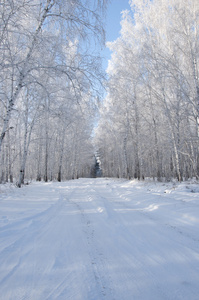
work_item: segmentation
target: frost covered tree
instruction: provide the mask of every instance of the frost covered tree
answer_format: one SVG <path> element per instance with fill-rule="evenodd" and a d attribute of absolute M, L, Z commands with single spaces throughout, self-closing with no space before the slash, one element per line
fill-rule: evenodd
<path fill-rule="evenodd" d="M 199 51 L 199 4 L 197 0 L 185 1 L 175 0 L 149 1 L 131 1 L 132 12 L 124 11 L 121 26 L 121 35 L 115 42 L 107 43 L 113 54 L 107 71 L 109 76 L 108 93 L 102 118 L 108 120 L 109 127 L 104 127 L 101 120 L 97 133 L 98 137 L 98 146 L 104 154 L 106 149 L 103 144 L 103 136 L 108 136 L 111 148 L 106 154 L 106 167 L 110 170 L 107 175 L 112 175 L 113 165 L 118 165 L 120 170 L 119 176 L 139 178 L 148 176 L 160 179 L 175 177 L 180 181 L 184 178 L 199 176 L 198 148 L 199 144 L 198 133 L 198 90 L 199 79 L 198 75 Z M 115 172 L 115 176 L 119 174 Z"/>
<path fill-rule="evenodd" d="M 85 110 L 89 109 L 90 103 L 96 95 L 99 84 L 103 77 L 100 58 L 98 54 L 94 49 L 93 44 L 102 41 L 104 37 L 103 24 L 103 12 L 107 1 L 68 0 L 40 0 L 30 1 L 26 0 L 8 1 L 1 0 L 0 5 L 0 85 L 1 89 L 0 100 L 0 150 L 2 171 L 3 175 L 7 167 L 6 158 L 10 152 L 14 174 L 19 178 L 17 183 L 20 187 L 24 180 L 25 168 L 28 174 L 36 174 L 32 170 L 30 158 L 34 151 L 39 151 L 34 154 L 38 159 L 38 179 L 43 176 L 45 180 L 52 177 L 55 167 L 57 170 L 57 156 L 59 163 L 58 178 L 60 178 L 60 168 L 63 158 L 63 151 L 66 141 L 64 127 L 68 128 L 69 124 L 76 123 L 80 113 L 85 116 Z M 15 145 L 7 144 L 10 136 L 16 134 Z M 45 162 L 45 166 L 41 171 L 41 160 Z M 55 150 L 58 142 L 59 154 Z M 74 112 L 75 105 L 79 108 Z M 90 129 L 90 119 L 87 125 Z M 6 148 L 13 149 L 7 152 Z M 66 101 L 65 105 L 60 104 Z M 65 112 L 65 116 L 60 118 Z M 60 124 L 60 137 L 59 129 Z"/>

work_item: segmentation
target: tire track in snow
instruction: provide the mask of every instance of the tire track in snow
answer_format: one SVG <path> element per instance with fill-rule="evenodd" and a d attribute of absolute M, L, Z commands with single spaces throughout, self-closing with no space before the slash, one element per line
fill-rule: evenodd
<path fill-rule="evenodd" d="M 108 217 L 108 222 L 113 222 L 113 228 L 115 224 L 117 229 L 117 234 L 122 239 L 118 242 L 117 246 L 119 251 L 124 255 L 124 263 L 130 266 L 134 266 L 137 270 L 139 270 L 144 278 L 150 278 L 152 285 L 151 289 L 155 289 L 161 296 L 161 300 L 168 300 L 169 298 L 167 291 L 162 289 L 157 282 L 157 277 L 151 271 L 146 269 L 144 261 L 142 259 L 138 259 L 139 255 L 134 256 L 130 253 L 126 249 L 132 248 L 132 253 L 139 253 L 139 250 L 135 250 L 135 241 L 132 237 L 132 234 L 124 223 L 123 216 L 119 215 L 115 209 L 115 204 L 120 207 L 126 210 L 132 210 L 132 207 L 126 205 L 126 201 L 130 202 L 129 199 L 123 197 L 118 191 L 111 188 L 106 183 L 104 191 L 101 187 L 95 188 L 95 192 L 98 196 L 99 200 L 103 205 Z M 132 283 L 137 291 L 141 294 L 142 290 L 139 280 L 135 271 L 132 277 Z M 139 238 L 136 234 L 136 243 L 140 244 L 142 249 L 144 244 L 143 237 Z M 140 215 L 143 218 L 145 218 L 145 215 L 141 209 L 138 210 L 135 210 L 136 214 Z M 125 285 L 125 277 L 121 283 Z M 117 225 L 114 221 L 117 220 Z M 148 221 L 153 222 L 151 219 Z M 118 223 L 120 227 L 117 227 Z"/>
<path fill-rule="evenodd" d="M 137 214 L 138 213 L 143 216 L 154 222 L 159 224 L 159 226 L 165 227 L 171 231 L 175 231 L 177 235 L 181 235 L 181 237 L 190 239 L 190 241 L 189 248 L 192 243 L 193 243 L 192 251 L 196 251 L 196 248 L 197 250 L 199 240 L 198 236 L 196 237 L 192 232 L 192 236 L 190 233 L 185 232 L 183 228 L 178 225 L 174 224 L 172 219 L 170 220 L 164 221 L 159 217 L 157 215 L 153 215 L 152 216 L 151 211 L 155 210 L 155 206 L 156 206 L 158 202 L 154 199 L 155 201 L 156 202 L 149 207 L 144 207 L 137 210 Z M 117 202 L 126 209 L 132 209 L 132 205 L 128 205 L 125 203 L 131 203 L 130 200 L 129 196 L 132 197 L 132 194 L 128 195 L 121 193 L 121 191 L 120 190 L 120 194 L 115 186 L 111 190 L 116 196 L 117 197 L 121 198 L 122 202 Z M 147 192 L 147 194 L 151 194 L 158 198 L 160 197 L 165 198 L 165 195 L 161 195 Z M 187 202 L 183 200 L 177 200 L 186 204 L 187 204 Z M 170 198 L 171 197 L 166 196 L 166 199 L 174 201 Z"/>
<path fill-rule="evenodd" d="M 173 215 L 168 218 L 159 210 L 154 211 L 147 210 L 143 212 L 143 208 L 153 205 L 155 199 L 142 190 L 138 191 L 134 189 L 130 194 L 114 181 L 102 179 L 98 180 L 79 180 L 55 185 L 55 194 L 47 192 L 51 206 L 46 210 L 45 198 L 37 210 L 33 207 L 33 213 L 24 213 L 24 216 L 30 216 L 18 223 L 14 214 L 14 223 L 2 228 L 3 236 L 1 240 L 5 250 L 0 253 L 1 276 L 9 275 L 0 286 L 1 290 L 0 300 L 21 300 L 32 299 L 43 300 L 114 300 L 132 300 L 161 299 L 172 300 L 189 299 L 194 300 L 198 299 L 198 253 L 191 251 L 190 240 L 180 233 L 176 232 L 177 228 L 168 228 L 172 223 Z M 7 232 L 10 236 L 5 245 L 3 239 Z M 160 197 L 160 203 L 165 204 Z M 168 225 L 164 225 L 168 219 Z M 177 225 L 181 224 L 177 219 Z M 194 245 L 199 244 L 195 240 Z"/>
<path fill-rule="evenodd" d="M 178 292 L 176 292 L 174 296 L 167 288 L 163 288 L 160 280 L 156 273 L 152 271 L 152 267 L 147 269 L 143 261 L 150 262 L 155 265 L 160 266 L 162 271 L 166 273 L 170 267 L 171 273 L 176 274 L 173 264 L 169 265 L 170 257 L 165 253 L 164 248 L 160 248 L 161 254 L 158 254 L 157 257 L 150 257 L 150 253 L 156 253 L 158 248 L 157 239 L 150 239 L 150 234 L 150 223 L 153 227 L 157 226 L 155 231 L 152 230 L 153 235 L 159 236 L 161 242 L 167 247 L 166 243 L 169 244 L 175 258 L 179 256 L 182 261 L 186 262 L 190 265 L 188 252 L 189 253 L 197 255 L 196 247 L 191 247 L 186 245 L 187 241 L 179 239 L 179 234 L 185 236 L 182 231 L 177 230 L 176 235 L 171 234 L 169 230 L 175 230 L 178 228 L 174 228 L 169 224 L 162 222 L 161 218 L 157 218 L 157 216 L 150 213 L 151 211 L 146 208 L 139 205 L 137 206 L 137 201 L 139 194 L 126 196 L 121 189 L 113 185 L 109 188 L 107 183 L 108 190 L 106 192 L 97 188 L 96 191 L 100 196 L 108 208 L 109 215 L 113 220 L 120 219 L 121 223 L 120 228 L 123 232 L 123 238 L 127 240 L 126 248 L 128 249 L 127 243 L 133 245 L 130 240 L 132 236 L 131 232 L 128 232 L 128 228 L 124 231 L 124 219 L 123 217 L 125 214 L 114 217 L 114 213 L 118 210 L 113 208 L 116 206 L 121 212 L 123 207 L 126 212 L 130 211 L 132 216 L 140 217 L 139 219 L 144 221 L 149 224 L 146 229 L 149 234 L 144 241 L 143 238 L 145 233 L 141 231 L 141 236 L 136 235 L 136 243 L 145 256 L 143 259 L 139 259 L 140 255 L 134 249 L 133 251 L 136 257 L 134 257 L 135 263 L 139 266 L 139 270 L 143 270 L 146 274 L 144 277 L 149 278 L 153 282 L 150 289 L 154 288 L 161 295 L 161 299 L 178 299 Z M 188 250 L 186 254 L 180 249 L 179 251 L 179 243 L 182 247 L 182 249 Z M 196 274 L 197 268 L 193 264 L 192 268 Z M 150 249 L 148 253 L 142 250 L 142 248 Z M 183 287 L 185 286 L 183 282 L 178 284 Z M 107 192 L 109 189 L 110 199 Z M 193 240 L 196 242 L 199 240 Z M 143 246 L 139 243 L 143 243 Z M 185 237 L 191 238 L 190 236 Z M 109 202 L 108 207 L 107 202 Z M 193 293 L 195 298 L 194 291 Z"/>
<path fill-rule="evenodd" d="M 62 211 L 64 205 L 63 196 L 57 189 L 59 196 L 57 201 L 42 211 L 31 216 L 15 222 L 3 227 L 2 232 L 6 235 L 7 231 L 9 234 L 15 232 L 17 237 L 14 242 L 13 242 L 3 249 L 0 254 L 0 259 L 1 269 L 4 269 L 5 265 L 5 270 L 0 278 L 0 285 L 2 286 L 8 281 L 12 281 L 14 277 L 16 277 L 19 272 L 23 273 L 27 270 L 21 268 L 28 268 L 28 272 L 29 280 L 27 286 L 23 288 L 19 287 L 12 292 L 12 288 L 9 292 L 9 299 L 29 299 L 31 294 L 38 282 L 38 276 L 41 282 L 45 276 L 45 269 L 40 268 L 38 265 L 35 265 L 36 258 L 35 253 L 38 253 L 40 245 L 40 242 L 44 240 L 47 235 L 51 235 L 50 231 L 52 227 L 52 224 L 56 224 L 57 215 Z M 6 266 L 9 266 L 8 271 L 6 270 Z M 30 262 L 26 265 L 28 260 Z"/>
<path fill-rule="evenodd" d="M 89 213 L 87 213 L 81 204 L 83 204 L 85 199 L 89 202 L 94 202 L 96 196 L 95 193 L 97 193 L 91 188 L 92 184 L 82 189 L 75 192 L 73 196 L 69 201 L 79 210 L 81 216 L 81 220 L 83 233 L 87 242 L 89 256 L 90 258 L 90 268 L 94 278 L 95 279 L 96 289 L 99 293 L 95 297 L 96 300 L 99 299 L 115 300 L 113 294 L 113 290 L 111 287 L 111 277 L 106 275 L 105 268 L 107 264 L 107 260 L 103 253 L 96 245 L 97 245 L 96 241 L 97 239 L 94 226 L 92 222 L 89 217 Z M 98 211 L 97 210 L 96 205 L 94 210 Z M 95 192 L 93 196 L 93 191 Z"/>

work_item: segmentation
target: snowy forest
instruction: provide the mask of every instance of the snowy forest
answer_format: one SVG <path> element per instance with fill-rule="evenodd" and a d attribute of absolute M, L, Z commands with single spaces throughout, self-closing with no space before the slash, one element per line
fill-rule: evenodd
<path fill-rule="evenodd" d="M 99 97 L 103 76 L 99 54 L 96 50 L 95 44 L 102 43 L 104 39 L 103 20 L 105 1 L 72 0 L 68 1 L 56 0 L 1 0 L 0 5 L 0 35 L 0 86 L 0 125 L 1 129 L 0 142 L 1 167 L 0 174 L 0 182 L 12 181 L 15 177 L 19 188 L 24 182 L 24 178 L 48 181 L 74 178 L 90 175 L 91 166 L 94 162 L 94 154 L 91 136 L 96 109 L 96 102 Z"/>
<path fill-rule="evenodd" d="M 106 43 L 112 52 L 106 75 L 103 70 L 98 45 L 103 45 L 105 38 L 104 29 L 106 1 L 70 0 L 0 0 L 0 162 L 0 183 L 16 181 L 19 188 L 26 180 L 63 180 L 92 176 L 95 164 L 99 165 L 95 160 L 96 150 L 100 157 L 100 166 L 103 176 L 111 177 L 143 179 L 149 177 L 160 180 L 199 178 L 199 4 L 198 0 L 130 0 L 131 11 L 124 11 L 122 15 L 120 36 L 117 40 Z"/>
<path fill-rule="evenodd" d="M 181 181 L 185 178 L 198 178 L 199 174 L 199 0 L 132 0 L 131 4 L 132 12 L 124 11 L 121 24 L 121 35 L 116 41 L 108 43 L 108 47 L 112 50 L 113 54 L 107 70 L 109 79 L 107 84 L 108 92 L 101 110 L 101 116 L 96 135 L 97 143 L 101 153 L 103 174 L 107 176 L 113 176 L 129 178 L 139 178 L 150 177 L 169 180 L 175 178 Z"/>
<path fill-rule="evenodd" d="M 199 107 L 199 0 L 0 0 L 0 300 L 199 300 Z"/>

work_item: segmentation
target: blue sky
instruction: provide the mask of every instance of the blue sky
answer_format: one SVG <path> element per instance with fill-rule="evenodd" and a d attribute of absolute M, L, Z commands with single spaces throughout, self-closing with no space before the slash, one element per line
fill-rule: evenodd
<path fill-rule="evenodd" d="M 126 9 L 130 10 L 129 0 L 112 0 L 111 3 L 109 3 L 107 10 L 106 27 L 107 41 L 112 41 L 116 39 L 119 35 L 120 27 L 121 15 L 121 11 L 126 10 Z"/>
<path fill-rule="evenodd" d="M 110 2 L 107 9 L 106 24 L 106 40 L 108 41 L 112 41 L 116 40 L 119 36 L 119 33 L 121 28 L 120 24 L 121 18 L 121 11 L 126 10 L 126 9 L 130 10 L 129 0 L 112 0 L 111 3 Z M 108 63 L 108 58 L 109 60 L 111 56 L 111 52 L 108 50 L 110 49 L 105 49 L 102 54 L 105 58 L 104 64 L 104 68 L 106 68 Z"/>

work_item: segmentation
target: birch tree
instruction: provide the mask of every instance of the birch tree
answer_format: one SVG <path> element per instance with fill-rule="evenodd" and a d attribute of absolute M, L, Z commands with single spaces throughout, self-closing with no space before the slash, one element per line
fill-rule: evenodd
<path fill-rule="evenodd" d="M 138 177 L 131 170 L 135 170 L 136 162 L 139 162 L 139 170 L 141 175 L 153 177 L 158 179 L 175 177 L 180 181 L 185 177 L 198 176 L 198 86 L 198 53 L 199 5 L 197 0 L 185 1 L 174 0 L 150 1 L 144 1 L 136 0 L 131 2 L 133 14 L 124 11 L 121 26 L 121 35 L 116 41 L 108 44 L 113 53 L 108 69 L 109 79 L 108 87 L 109 95 L 107 99 L 113 105 L 109 114 L 114 122 L 110 122 L 111 132 L 119 126 L 117 135 L 120 136 L 120 132 L 130 132 L 132 137 L 128 139 L 128 150 L 125 150 L 132 177 Z M 128 104 L 128 113 L 124 114 L 124 109 Z M 118 146 L 120 150 L 121 139 L 118 137 Z M 125 137 L 125 149 L 127 149 L 127 138 Z M 102 128 L 99 127 L 99 132 L 103 133 Z M 119 164 L 116 157 L 114 162 Z M 107 135 L 108 130 L 105 129 Z"/>
<path fill-rule="evenodd" d="M 68 128 L 72 123 L 76 123 L 80 113 L 84 114 L 85 110 L 88 109 L 97 93 L 103 77 L 100 58 L 98 52 L 94 50 L 93 44 L 104 40 L 103 22 L 103 14 L 107 1 L 72 0 L 68 1 L 50 0 L 39 0 L 33 1 L 25 0 L 13 1 L 1 1 L 0 6 L 1 21 L 0 50 L 0 85 L 1 89 L 0 100 L 0 149 L 3 175 L 7 167 L 9 152 L 14 166 L 14 173 L 20 187 L 23 182 L 26 171 L 28 177 L 48 180 L 58 176 L 59 180 L 68 176 L 63 167 L 66 143 L 72 143 L 73 127 Z M 6 149 L 6 138 L 10 133 L 14 125 L 18 143 L 14 146 L 16 153 Z M 37 168 L 32 164 L 31 159 L 37 159 Z M 19 123 L 15 121 L 16 115 L 20 118 Z M 90 128 L 90 119 L 85 126 Z M 71 141 L 68 141 L 67 137 L 71 135 Z M 79 149 L 76 150 L 79 156 Z"/>
<path fill-rule="evenodd" d="M 105 1 L 94 1 L 93 5 L 89 6 L 89 2 L 85 1 L 75 1 L 37 0 L 33 3 L 27 0 L 18 0 L 5 2 L 0 6 L 2 19 L 3 30 L 1 34 L 1 51 L 3 59 L 1 62 L 1 77 L 4 84 L 5 80 L 3 74 L 6 70 L 9 74 L 6 85 L 11 87 L 5 96 L 3 122 L 0 137 L 0 152 L 3 140 L 8 129 L 10 118 L 16 102 L 23 88 L 31 79 L 39 69 L 47 69 L 51 71 L 64 74 L 69 79 L 73 81 L 75 74 L 77 70 L 83 74 L 90 80 L 97 76 L 92 76 L 97 69 L 91 69 L 92 56 L 87 55 L 86 60 L 82 59 L 81 64 L 76 65 L 61 64 L 59 53 L 53 61 L 55 64 L 45 64 L 45 60 L 36 60 L 41 50 L 48 49 L 56 46 L 58 33 L 62 43 L 60 48 L 67 47 L 72 39 L 82 38 L 86 39 L 91 32 L 96 35 L 102 36 L 103 32 L 100 15 Z M 65 45 L 62 44 L 65 39 Z M 90 68 L 88 65 L 90 62 Z"/>

